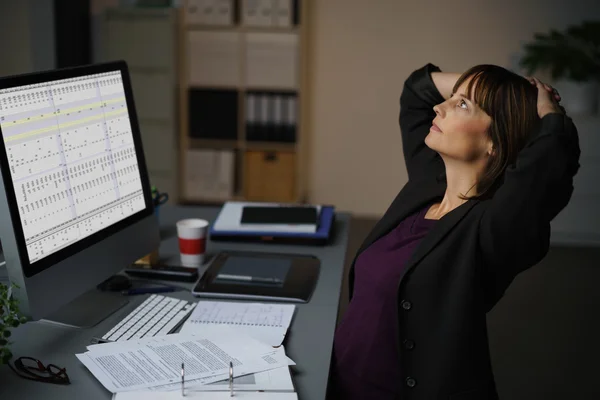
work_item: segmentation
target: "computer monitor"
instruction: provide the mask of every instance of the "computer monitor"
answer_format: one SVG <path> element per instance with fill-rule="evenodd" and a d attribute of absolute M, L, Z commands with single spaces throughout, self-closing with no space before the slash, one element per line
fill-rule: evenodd
<path fill-rule="evenodd" d="M 10 281 L 19 287 L 13 292 L 18 300 L 21 312 L 33 319 L 46 318 L 128 265 L 156 249 L 159 244 L 159 228 L 153 212 L 151 193 L 127 65 L 122 61 L 0 78 L 0 235 Z M 85 316 L 93 315 L 95 307 L 105 307 L 109 303 L 95 304 L 88 302 L 80 312 Z"/>

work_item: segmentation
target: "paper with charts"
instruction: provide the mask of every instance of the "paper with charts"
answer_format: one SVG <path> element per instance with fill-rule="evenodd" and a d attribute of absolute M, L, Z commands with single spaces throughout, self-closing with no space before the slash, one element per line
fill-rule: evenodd
<path fill-rule="evenodd" d="M 202 332 L 203 327 L 225 325 L 251 336 L 264 343 L 274 346 L 279 346 L 283 342 L 294 313 L 295 305 L 287 304 L 259 303 L 212 301 L 199 301 L 191 315 L 182 327 L 180 333 L 192 333 L 197 334 Z"/>

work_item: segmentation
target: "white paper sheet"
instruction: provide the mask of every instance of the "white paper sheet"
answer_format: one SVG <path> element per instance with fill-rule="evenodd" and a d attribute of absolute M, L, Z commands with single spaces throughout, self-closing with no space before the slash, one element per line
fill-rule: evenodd
<path fill-rule="evenodd" d="M 216 326 L 227 326 L 234 330 L 248 335 L 266 344 L 273 346 L 279 346 L 283 342 L 293 316 L 295 306 L 288 304 L 258 303 L 213 301 L 199 301 L 189 317 L 182 327 L 180 333 L 189 334 L 201 334 L 207 327 Z"/>
<path fill-rule="evenodd" d="M 186 380 L 193 381 L 197 384 L 206 384 L 225 379 L 229 371 L 229 361 L 234 362 L 234 376 L 260 372 L 280 367 L 296 364 L 287 357 L 283 358 L 272 348 L 248 336 L 224 327 L 220 329 L 210 329 L 199 335 L 174 334 L 160 337 L 148 338 L 132 341 L 102 344 L 93 346 L 93 350 L 76 356 L 110 392 L 116 392 L 145 389 L 150 387 L 178 383 L 181 379 L 181 363 L 185 362 L 185 372 Z"/>
<path fill-rule="evenodd" d="M 113 400 L 182 400 L 181 393 L 175 392 L 139 392 L 127 392 L 119 393 L 113 396 Z M 258 392 L 234 392 L 233 399 L 256 400 L 298 400 L 297 393 Z M 230 392 L 213 392 L 209 393 L 203 392 L 186 392 L 184 399 L 213 400 L 231 400 Z"/>

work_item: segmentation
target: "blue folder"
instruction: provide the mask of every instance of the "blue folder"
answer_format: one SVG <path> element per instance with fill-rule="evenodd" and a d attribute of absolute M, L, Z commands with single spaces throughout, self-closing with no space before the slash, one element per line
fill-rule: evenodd
<path fill-rule="evenodd" d="M 333 232 L 335 217 L 335 207 L 330 205 L 323 205 L 320 210 L 319 217 L 319 223 L 315 232 L 283 232 L 279 231 L 275 232 L 262 231 L 258 232 L 235 230 L 217 230 L 212 224 L 209 230 L 210 239 L 217 241 L 237 241 L 279 243 L 317 245 L 324 245 L 328 243 Z"/>

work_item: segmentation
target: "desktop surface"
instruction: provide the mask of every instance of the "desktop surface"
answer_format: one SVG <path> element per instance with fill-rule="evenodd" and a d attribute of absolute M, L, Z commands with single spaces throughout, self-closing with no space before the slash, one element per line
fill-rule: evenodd
<path fill-rule="evenodd" d="M 208 242 L 207 252 L 209 257 L 221 250 L 262 251 L 289 253 L 303 253 L 315 255 L 321 259 L 321 272 L 310 303 L 298 305 L 284 343 L 287 355 L 298 364 L 290 368 L 298 396 L 302 400 L 325 400 L 334 334 L 340 297 L 349 225 L 349 215 L 340 212 L 337 217 L 334 236 L 329 246 L 303 246 L 245 243 Z M 15 357 L 25 356 L 34 357 L 45 363 L 53 363 L 66 369 L 72 383 L 67 386 L 55 385 L 30 381 L 20 378 L 6 366 L 0 366 L 0 399 L 70 399 L 103 400 L 110 399 L 111 395 L 77 359 L 74 354 L 85 352 L 91 338 L 106 332 L 150 295 L 129 296 L 130 303 L 94 327 L 87 329 L 77 329 L 48 324 L 41 322 L 28 323 L 16 329 L 13 333 L 11 348 Z M 163 206 L 160 213 L 161 238 L 160 255 L 166 262 L 175 264 L 179 262 L 178 244 L 175 222 L 180 219 L 194 217 L 215 221 L 219 209 L 215 207 L 197 207 Z M 188 290 L 166 294 L 175 298 L 197 301 L 191 294 L 192 283 L 175 283 Z"/>

